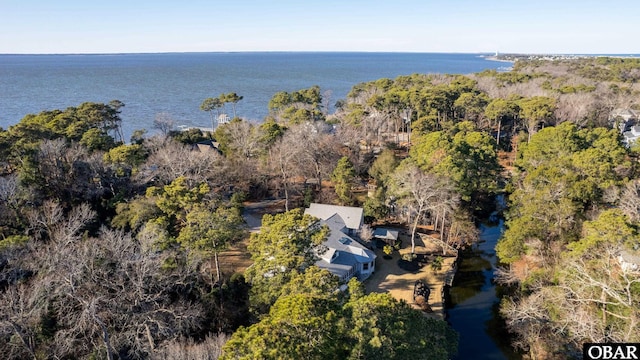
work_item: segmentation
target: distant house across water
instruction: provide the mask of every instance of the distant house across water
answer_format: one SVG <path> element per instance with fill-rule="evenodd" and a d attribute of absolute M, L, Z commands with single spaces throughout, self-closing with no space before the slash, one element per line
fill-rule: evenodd
<path fill-rule="evenodd" d="M 223 113 L 224 114 L 220 114 L 217 119 L 218 126 L 222 124 L 226 124 L 230 123 L 231 120 L 229 116 L 228 115 Z"/>

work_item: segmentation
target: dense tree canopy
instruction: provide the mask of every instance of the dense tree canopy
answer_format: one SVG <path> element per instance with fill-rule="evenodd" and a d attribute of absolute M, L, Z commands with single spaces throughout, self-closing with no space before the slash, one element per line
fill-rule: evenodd
<path fill-rule="evenodd" d="M 452 180 L 461 196 L 462 200 L 469 202 L 494 194 L 497 190 L 500 176 L 500 167 L 497 160 L 496 144 L 493 138 L 486 133 L 476 130 L 471 122 L 462 122 L 449 131 L 442 131 L 432 132 L 416 139 L 416 143 L 410 150 L 411 159 L 424 171 L 448 178 Z"/>
<path fill-rule="evenodd" d="M 40 142 L 44 140 L 53 140 L 62 138 L 70 142 L 78 142 L 82 140 L 96 148 L 100 148 L 95 142 L 102 142 L 106 145 L 115 143 L 114 141 L 123 141 L 120 130 L 121 120 L 119 115 L 120 107 L 125 105 L 117 101 L 109 104 L 84 103 L 77 107 L 70 107 L 63 111 L 59 110 L 47 111 L 35 115 L 31 114 L 26 116 L 17 124 L 9 127 L 6 131 L 0 132 L 0 142 L 5 143 L 7 147 L 2 147 L 4 158 L 17 159 L 35 150 Z M 107 147 L 100 150 L 108 150 Z M 89 138 L 95 139 L 90 142 Z"/>
<path fill-rule="evenodd" d="M 354 278 L 349 285 L 350 295 L 346 302 L 341 299 L 342 295 L 335 292 L 285 294 L 277 300 L 266 317 L 258 323 L 247 328 L 240 328 L 225 346 L 223 359 L 298 359 L 302 358 L 319 359 L 447 359 L 457 351 L 457 336 L 445 322 L 428 317 L 413 309 L 405 303 L 397 301 L 387 294 L 372 294 L 364 295 L 362 291 L 353 291 L 359 289 Z"/>
<path fill-rule="evenodd" d="M 487 105 L 485 109 L 485 116 L 495 122 L 497 128 L 496 141 L 499 145 L 500 142 L 503 121 L 508 120 L 514 120 L 518 116 L 520 109 L 517 102 L 499 98 L 491 100 Z"/>
<path fill-rule="evenodd" d="M 270 117 L 281 123 L 288 125 L 300 124 L 309 121 L 314 121 L 321 120 L 325 117 L 322 111 L 322 94 L 318 85 L 309 88 L 296 91 L 290 93 L 285 91 L 277 92 L 270 100 L 268 106 L 270 113 Z"/>
<path fill-rule="evenodd" d="M 341 204 L 344 205 L 352 205 L 353 201 L 353 188 L 355 185 L 355 170 L 352 164 L 347 157 L 342 157 L 338 162 L 336 167 L 333 172 L 331 178 L 334 184 L 336 193 Z"/>
<path fill-rule="evenodd" d="M 268 214 L 263 216 L 261 232 L 252 234 L 248 248 L 252 256 L 253 264 L 246 272 L 247 279 L 252 285 L 252 302 L 259 312 L 263 312 L 277 300 L 281 294 L 283 288 L 294 276 L 313 264 L 316 258 L 314 247 L 318 245 L 326 238 L 328 230 L 315 226 L 317 220 L 308 215 L 304 215 L 300 208 L 285 213 L 272 216 Z"/>
<path fill-rule="evenodd" d="M 520 110 L 520 116 L 524 119 L 530 141 L 532 135 L 537 131 L 538 127 L 547 123 L 552 119 L 556 105 L 554 99 L 546 97 L 535 96 L 535 97 L 521 99 L 518 103 Z"/>
<path fill-rule="evenodd" d="M 556 127 L 547 127 L 531 138 L 530 144 L 522 144 L 516 164 L 519 171 L 514 179 L 514 189 L 512 194 L 507 229 L 497 249 L 502 261 L 508 262 L 517 259 L 526 249 L 524 243 L 529 239 L 538 239 L 545 242 L 575 237 L 583 212 L 588 208 L 600 202 L 605 189 L 619 184 L 630 175 L 631 165 L 626 156 L 626 151 L 619 142 L 615 131 L 601 128 L 579 130 L 574 124 L 564 123 Z"/>
<path fill-rule="evenodd" d="M 217 257 L 246 236 L 240 215 L 243 200 L 285 199 L 286 210 L 311 201 L 363 205 L 368 220 L 393 221 L 433 226 L 444 250 L 461 246 L 475 237 L 473 221 L 500 190 L 503 174 L 510 178 L 505 189 L 508 198 L 506 230 L 496 250 L 505 267 L 498 277 L 513 290 L 501 303 L 501 311 L 518 344 L 533 357 L 577 357 L 582 342 L 637 342 L 639 278 L 626 261 L 638 256 L 640 193 L 636 171 L 637 151 L 621 146 L 619 131 L 606 129 L 612 108 L 640 108 L 637 59 L 595 58 L 551 61 L 519 59 L 511 72 L 490 71 L 469 75 L 416 74 L 356 84 L 330 115 L 328 93 L 321 94 L 319 87 L 275 93 L 268 105 L 269 115 L 261 125 L 236 118 L 236 107 L 243 97 L 231 91 L 203 101 L 200 108 L 210 114 L 212 123 L 231 103 L 234 119 L 211 132 L 198 130 L 177 131 L 169 114 L 158 114 L 155 124 L 160 133 L 148 137 L 142 129 L 125 145 L 120 116 L 123 102 L 83 103 L 78 106 L 28 115 L 17 124 L 0 131 L 0 353 L 7 358 L 157 358 L 196 359 L 219 355 L 228 336 L 225 358 L 337 358 L 366 359 L 450 358 L 456 349 L 455 335 L 445 322 L 433 320 L 384 294 L 366 294 L 361 284 L 352 279 L 346 291 L 339 291 L 337 278 L 313 265 L 327 231 L 299 210 L 264 217 L 261 232 L 250 235 L 249 248 L 253 263 L 243 275 L 236 274 Z M 377 186 L 364 203 L 360 185 Z"/>
<path fill-rule="evenodd" d="M 583 342 L 636 341 L 629 330 L 637 324 L 638 314 L 630 305 L 640 294 L 639 277 L 625 271 L 620 260 L 620 253 L 637 254 L 639 240 L 636 229 L 637 224 L 630 221 L 621 210 L 612 207 L 617 205 L 616 197 L 612 196 L 634 173 L 627 151 L 620 143 L 616 131 L 602 128 L 579 129 L 572 123 L 564 123 L 554 127 L 547 127 L 531 137 L 530 143 L 520 146 L 512 187 L 506 229 L 496 249 L 502 262 L 512 264 L 503 281 L 521 284 L 517 296 L 503 301 L 502 310 L 510 330 L 518 336 L 520 345 L 536 356 L 577 356 Z M 633 192 L 626 192 L 629 201 L 633 201 Z M 557 333 L 563 333 L 563 341 L 557 341 Z"/>

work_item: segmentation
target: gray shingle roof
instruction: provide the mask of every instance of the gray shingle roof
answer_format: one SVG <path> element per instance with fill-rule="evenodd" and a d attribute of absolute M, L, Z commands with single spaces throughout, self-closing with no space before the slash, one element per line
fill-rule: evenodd
<path fill-rule="evenodd" d="M 361 226 L 363 221 L 363 208 L 332 205 L 313 203 L 305 210 L 305 214 L 312 215 L 325 221 L 337 213 L 343 221 L 347 228 L 354 230 L 358 230 Z"/>
<path fill-rule="evenodd" d="M 329 262 L 323 259 L 316 262 L 315 265 L 320 268 L 325 269 L 337 276 L 343 279 L 347 277 L 350 272 L 354 272 L 353 268 L 354 264 L 349 257 L 343 254 L 339 254 L 338 257 L 333 260 L 333 262 Z"/>
<path fill-rule="evenodd" d="M 397 240 L 399 235 L 399 231 L 386 228 L 379 227 L 374 230 L 373 236 L 380 239 L 395 240 Z"/>
<path fill-rule="evenodd" d="M 355 230 L 360 227 L 362 219 L 362 209 L 358 208 L 316 204 L 311 204 L 311 207 L 305 210 L 305 214 L 308 214 L 320 218 L 320 223 L 329 227 L 330 231 L 328 238 L 322 245 L 327 248 L 325 252 L 319 255 L 320 259 L 315 263 L 318 267 L 323 268 L 340 277 L 345 278 L 357 268 L 357 263 L 369 263 L 374 261 L 376 257 L 375 253 L 368 249 L 345 233 L 345 228 L 350 228 Z M 350 225 L 346 221 L 343 217 L 347 215 Z M 350 226 L 356 226 L 352 228 Z"/>

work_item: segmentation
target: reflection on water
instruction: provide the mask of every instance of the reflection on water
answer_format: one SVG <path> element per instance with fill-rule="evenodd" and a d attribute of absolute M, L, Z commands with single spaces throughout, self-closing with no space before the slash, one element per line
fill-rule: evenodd
<path fill-rule="evenodd" d="M 498 289 L 492 280 L 497 261 L 495 250 L 495 246 L 502 232 L 504 222 L 500 219 L 496 224 L 480 224 L 480 241 L 470 249 L 463 252 L 453 286 L 449 290 L 447 300 L 447 320 L 456 331 L 460 334 L 458 359 L 520 359 L 521 357 L 510 347 L 508 334 L 505 329 L 504 323 L 498 314 L 499 300 L 497 293 Z"/>

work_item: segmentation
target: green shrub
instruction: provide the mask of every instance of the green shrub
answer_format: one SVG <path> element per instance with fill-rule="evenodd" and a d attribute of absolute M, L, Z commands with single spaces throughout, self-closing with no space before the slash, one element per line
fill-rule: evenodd
<path fill-rule="evenodd" d="M 385 245 L 383 248 L 384 255 L 391 256 L 393 252 L 393 247 L 389 245 Z"/>

